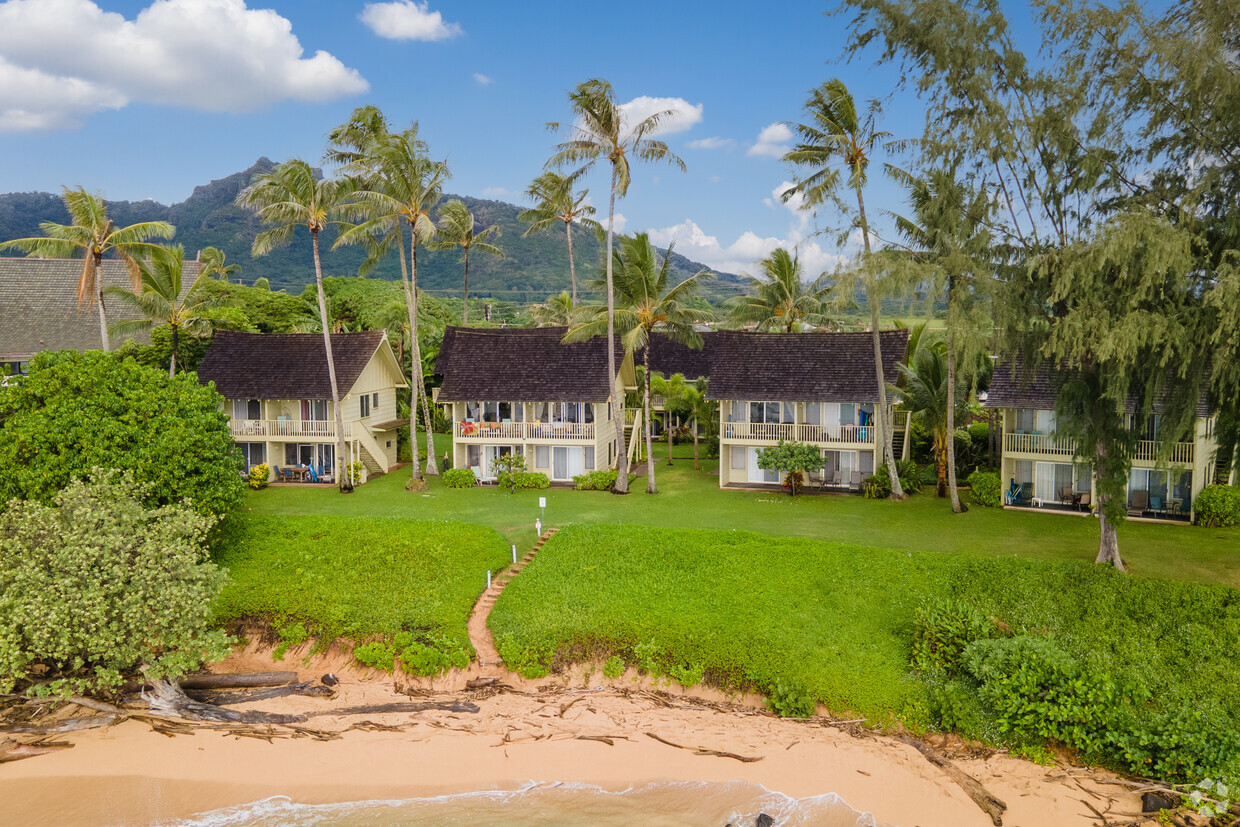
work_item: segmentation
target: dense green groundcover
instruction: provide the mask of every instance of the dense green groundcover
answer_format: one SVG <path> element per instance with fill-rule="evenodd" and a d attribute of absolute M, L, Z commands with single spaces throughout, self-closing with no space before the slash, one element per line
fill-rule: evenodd
<path fill-rule="evenodd" d="M 1240 591 L 1226 587 L 1126 576 L 1089 563 L 993 559 L 945 553 L 928 554 L 729 531 L 704 531 L 584 524 L 563 529 L 500 597 L 490 619 L 501 656 L 532 675 L 566 661 L 621 655 L 629 664 L 672 677 L 704 675 L 706 681 L 725 686 L 748 686 L 792 696 L 801 688 L 836 712 L 852 711 L 878 724 L 898 720 L 913 727 L 970 723 L 968 734 L 1001 743 L 1013 740 L 975 693 L 956 693 L 953 699 L 971 708 L 944 712 L 941 679 L 915 672 L 910 663 L 914 625 L 921 607 L 948 598 L 971 606 L 997 628 L 1049 639 L 1084 671 L 1113 681 L 1138 702 L 1137 717 L 1152 717 L 1181 710 L 1202 711 L 1207 727 L 1235 731 L 1240 720 L 1240 684 L 1234 679 L 1240 658 Z"/>
<path fill-rule="evenodd" d="M 278 630 L 302 626 L 302 634 L 314 635 L 324 642 L 340 636 L 358 642 L 394 636 L 404 631 L 450 656 L 462 652 L 473 657 L 466 626 L 472 606 L 486 586 L 486 573 L 510 562 L 510 552 L 502 537 L 489 528 L 457 522 L 368 517 L 314 516 L 278 517 L 238 516 L 228 528 L 215 561 L 228 570 L 231 580 L 216 603 L 216 617 L 221 624 L 248 617 L 271 619 Z"/>

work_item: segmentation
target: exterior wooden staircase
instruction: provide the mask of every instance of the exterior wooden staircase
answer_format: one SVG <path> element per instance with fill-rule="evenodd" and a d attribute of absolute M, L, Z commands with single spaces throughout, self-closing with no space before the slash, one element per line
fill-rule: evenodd
<path fill-rule="evenodd" d="M 489 667 L 496 668 L 502 667 L 503 663 L 495 646 L 492 634 L 487 623 L 490 613 L 503 589 L 531 562 L 548 540 L 558 532 L 559 528 L 552 528 L 544 532 L 534 546 L 518 563 L 503 570 L 498 577 L 494 578 L 490 587 L 483 592 L 474 606 L 468 625 L 470 640 L 478 655 L 479 665 L 485 669 Z"/>

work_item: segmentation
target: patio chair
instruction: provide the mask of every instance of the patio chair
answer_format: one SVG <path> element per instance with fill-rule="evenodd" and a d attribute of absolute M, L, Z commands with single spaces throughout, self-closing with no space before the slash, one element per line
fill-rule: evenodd
<path fill-rule="evenodd" d="M 1180 503 L 1178 511 L 1180 515 L 1187 516 L 1191 516 L 1191 507 L 1192 505 L 1190 497 L 1184 497 Z"/>
<path fill-rule="evenodd" d="M 475 478 L 479 484 L 486 484 L 486 481 L 482 477 L 480 466 L 474 465 L 476 466 L 471 466 L 470 470 L 473 472 Z"/>
<path fill-rule="evenodd" d="M 858 470 L 853 470 L 851 474 L 850 489 L 855 490 L 859 490 L 861 486 L 861 472 Z"/>
<path fill-rule="evenodd" d="M 1157 515 L 1163 511 L 1163 498 L 1156 496 L 1152 496 L 1149 501 L 1150 511 Z"/>
<path fill-rule="evenodd" d="M 1072 486 L 1066 486 L 1061 489 L 1060 500 L 1060 504 L 1065 505 L 1071 505 L 1075 504 L 1076 500 L 1074 489 Z"/>
<path fill-rule="evenodd" d="M 1129 514 L 1135 512 L 1135 516 L 1142 516 L 1149 506 L 1149 498 L 1148 491 L 1134 491 L 1130 493 L 1129 504 Z"/>
<path fill-rule="evenodd" d="M 1090 492 L 1085 492 L 1080 495 L 1079 499 L 1077 502 L 1078 510 L 1084 511 L 1087 510 L 1091 510 L 1091 506 L 1092 496 Z"/>

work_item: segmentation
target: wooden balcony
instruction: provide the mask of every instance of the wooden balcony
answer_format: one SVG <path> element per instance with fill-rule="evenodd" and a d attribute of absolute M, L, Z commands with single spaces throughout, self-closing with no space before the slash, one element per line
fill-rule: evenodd
<path fill-rule="evenodd" d="M 824 444 L 873 445 L 878 429 L 872 426 L 754 423 L 740 423 L 726 422 L 721 425 L 722 438 L 729 440 L 771 443 L 783 440 L 807 443 Z"/>
<path fill-rule="evenodd" d="M 1033 454 L 1071 459 L 1075 453 L 1075 440 L 1051 434 L 1008 433 L 1004 437 L 1004 454 Z M 1132 459 L 1137 462 L 1156 463 L 1164 460 L 1171 465 L 1192 465 L 1194 461 L 1195 447 L 1194 443 L 1184 442 L 1172 444 L 1168 457 L 1160 456 L 1160 443 L 1156 441 L 1143 440 L 1138 442 Z"/>
<path fill-rule="evenodd" d="M 593 441 L 596 437 L 596 423 L 568 423 L 534 422 L 519 423 L 503 422 L 458 422 L 453 423 L 454 438 L 461 441 L 502 441 L 525 440 L 548 441 Z"/>
<path fill-rule="evenodd" d="M 334 420 L 297 420 L 287 419 L 265 420 L 243 420 L 231 419 L 230 424 L 231 433 L 235 439 L 247 439 L 262 438 L 273 441 L 304 441 L 308 442 L 336 440 L 336 428 Z M 352 439 L 352 423 L 344 422 L 344 439 Z"/>

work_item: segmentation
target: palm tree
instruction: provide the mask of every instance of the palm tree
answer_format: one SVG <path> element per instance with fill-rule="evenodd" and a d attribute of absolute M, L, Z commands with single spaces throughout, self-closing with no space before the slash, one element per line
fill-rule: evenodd
<path fill-rule="evenodd" d="M 871 253 L 868 222 L 863 194 L 870 158 L 876 149 L 898 147 L 889 140 L 890 134 L 876 129 L 875 121 L 877 106 L 872 103 L 864 118 L 859 117 L 854 100 L 843 82 L 837 78 L 826 82 L 811 91 L 804 110 L 810 122 L 793 126 L 800 141 L 782 159 L 796 166 L 808 168 L 809 172 L 781 195 L 785 202 L 797 194 L 803 195 L 807 208 L 829 202 L 843 206 L 838 193 L 843 184 L 854 191 L 858 209 L 857 226 L 861 229 L 867 261 Z M 876 413 L 884 441 L 883 449 L 892 487 L 892 498 L 899 500 L 905 496 L 896 471 L 892 447 L 892 429 L 888 418 L 880 336 L 880 304 L 877 287 L 877 277 L 873 277 L 866 291 L 870 309 L 878 399 Z M 845 182 L 841 172 L 848 173 Z"/>
<path fill-rule="evenodd" d="M 686 394 L 686 399 L 692 406 L 693 419 L 692 419 L 694 455 L 694 470 L 700 470 L 699 449 L 700 426 L 705 423 L 707 434 L 714 434 L 714 419 L 719 413 L 719 404 L 706 398 L 708 387 L 708 380 L 704 377 L 698 379 Z"/>
<path fill-rule="evenodd" d="M 888 385 L 889 389 L 909 407 L 912 418 L 932 434 L 937 476 L 937 497 L 948 497 L 947 467 L 949 460 L 949 437 L 957 426 L 962 424 L 967 413 L 953 404 L 952 390 L 949 378 L 949 363 L 944 342 L 939 342 L 918 350 L 911 367 L 904 364 L 897 365 L 905 386 Z"/>
<path fill-rule="evenodd" d="M 464 283 L 462 325 L 468 326 L 468 291 L 469 257 L 471 249 L 504 259 L 504 254 L 501 249 L 488 241 L 500 235 L 500 228 L 497 224 L 475 232 L 475 218 L 461 200 L 453 199 L 444 204 L 438 211 L 439 220 L 438 229 L 439 241 L 429 242 L 426 247 L 431 250 L 448 250 L 460 247 L 463 253 L 464 263 Z"/>
<path fill-rule="evenodd" d="M 592 307 L 577 305 L 574 301 L 567 290 L 548 298 L 545 303 L 532 305 L 530 309 L 532 319 L 536 327 L 557 327 L 562 326 L 571 327 L 577 325 L 592 311 Z"/>
<path fill-rule="evenodd" d="M 626 124 L 610 83 L 601 79 L 590 79 L 579 84 L 569 95 L 570 107 L 576 119 L 570 126 L 570 139 L 558 145 L 547 165 L 548 169 L 580 164 L 569 177 L 573 182 L 600 160 L 605 160 L 612 167 L 605 258 L 605 273 L 607 308 L 608 383 L 612 382 L 616 374 L 614 342 L 615 334 L 615 295 L 613 287 L 613 253 L 615 200 L 626 195 L 631 179 L 630 158 L 646 161 L 665 161 L 685 171 L 686 165 L 665 143 L 652 137 L 662 120 L 672 114 L 672 110 L 665 110 L 651 115 L 636 124 Z M 624 404 L 616 404 L 613 408 L 613 421 L 618 439 L 617 482 L 612 491 L 619 494 L 628 494 L 628 465 L 624 439 Z M 552 122 L 547 127 L 558 130 L 561 124 Z"/>
<path fill-rule="evenodd" d="M 702 337 L 694 328 L 694 323 L 709 318 L 709 314 L 690 308 L 689 303 L 704 280 L 715 275 L 704 270 L 673 287 L 670 282 L 671 246 L 660 263 L 647 235 L 643 233 L 623 239 L 614 254 L 616 301 L 613 314 L 609 312 L 605 318 L 592 320 L 570 331 L 565 340 L 578 341 L 602 334 L 604 330 L 619 329 L 626 352 L 635 353 L 640 349 L 643 354 L 643 370 L 645 433 L 648 477 L 647 493 L 657 493 L 653 459 L 651 455 L 652 438 L 650 417 L 651 373 L 649 365 L 649 336 L 656 328 L 673 340 L 695 348 L 702 347 Z"/>
<path fill-rule="evenodd" d="M 208 277 L 217 276 L 224 282 L 228 282 L 230 276 L 241 271 L 241 266 L 237 264 L 226 264 L 226 253 L 214 247 L 206 247 L 200 251 L 199 257 L 200 267 L 199 273 Z"/>
<path fill-rule="evenodd" d="M 253 182 L 237 196 L 237 204 L 255 212 L 269 228 L 259 233 L 253 242 L 252 253 L 255 257 L 265 255 L 275 248 L 289 244 L 298 226 L 306 226 L 311 238 L 321 327 L 323 335 L 336 424 L 336 462 L 343 470 L 348 460 L 331 339 L 326 300 L 323 287 L 319 235 L 330 224 L 339 223 L 335 218 L 349 207 L 356 182 L 350 179 L 318 178 L 314 169 L 303 160 L 293 159 L 281 164 L 270 172 L 256 176 Z M 340 491 L 345 493 L 353 491 L 351 475 L 342 471 L 338 474 Z"/>
<path fill-rule="evenodd" d="M 804 283 L 801 264 L 798 257 L 793 257 L 785 248 L 777 248 L 760 262 L 762 277 L 748 276 L 754 295 L 739 296 L 730 301 L 730 320 L 738 326 L 755 324 L 758 331 L 799 332 L 816 327 L 830 327 L 834 322 L 825 312 L 825 298 L 828 288 L 821 285 L 821 278 L 808 286 Z"/>
<path fill-rule="evenodd" d="M 111 252 L 127 263 L 134 291 L 141 288 L 141 275 L 137 260 L 150 254 L 157 245 L 149 242 L 153 238 L 169 239 L 175 234 L 175 228 L 167 222 L 144 222 L 117 229 L 108 217 L 106 204 L 101 196 L 89 193 L 82 187 L 74 189 L 62 187 L 62 200 L 73 222 L 67 226 L 46 221 L 39 225 L 46 237 L 15 239 L 0 244 L 0 251 L 19 249 L 31 256 L 54 258 L 72 258 L 82 252 L 84 261 L 77 289 L 79 311 L 85 303 L 87 308 L 97 300 L 102 350 L 109 351 L 108 329 L 99 268 L 104 256 Z"/>
<path fill-rule="evenodd" d="M 696 393 L 694 385 L 687 382 L 683 374 L 677 372 L 670 377 L 665 377 L 656 371 L 651 378 L 651 388 L 653 393 L 664 398 L 664 429 L 667 437 L 668 467 L 673 465 L 672 449 L 673 445 L 673 433 L 672 418 L 674 414 L 683 422 L 685 415 L 692 416 L 693 410 L 693 402 L 692 395 Z"/>
<path fill-rule="evenodd" d="M 158 246 L 149 254 L 149 260 L 141 263 L 141 290 L 136 293 L 117 286 L 108 286 L 104 291 L 106 295 L 117 299 L 139 313 L 143 318 L 118 322 L 111 325 L 110 334 L 120 336 L 149 330 L 156 324 L 169 326 L 172 338 L 169 377 L 174 376 L 181 335 L 206 336 L 217 326 L 225 323 L 227 317 L 210 312 L 219 306 L 218 299 L 207 294 L 201 287 L 209 278 L 201 269 L 187 288 L 183 291 L 183 246 L 173 247 Z"/>
<path fill-rule="evenodd" d="M 421 367 L 421 357 L 418 330 L 417 243 L 433 239 L 436 229 L 428 213 L 442 196 L 442 186 L 448 175 L 446 162 L 431 161 L 427 144 L 419 138 L 417 122 L 400 133 L 391 133 L 384 118 L 377 108 L 370 106 L 355 110 L 350 121 L 331 132 L 328 159 L 345 163 L 345 168 L 358 174 L 363 182 L 357 194 L 365 206 L 364 221 L 344 229 L 336 244 L 360 243 L 365 246 L 369 255 L 363 267 L 366 272 L 394 246 L 398 252 L 409 320 L 411 357 L 411 443 L 414 447 L 412 479 L 419 479 L 421 474 L 416 452 L 415 425 L 420 398 L 427 449 L 426 475 L 436 476 L 439 472 L 433 442 L 433 425 Z M 410 233 L 408 267 L 405 256 L 404 233 L 407 228 Z"/>
<path fill-rule="evenodd" d="M 526 237 L 542 232 L 558 221 L 565 224 L 570 271 L 571 296 L 573 305 L 578 300 L 574 258 L 572 228 L 575 223 L 598 234 L 602 232 L 601 225 L 591 217 L 597 212 L 594 207 L 584 203 L 589 190 L 573 191 L 573 178 L 549 171 L 537 177 L 526 191 L 527 196 L 535 202 L 535 207 L 520 212 L 517 219 L 531 225 L 522 235 Z"/>

